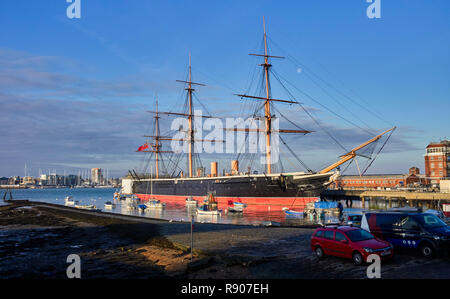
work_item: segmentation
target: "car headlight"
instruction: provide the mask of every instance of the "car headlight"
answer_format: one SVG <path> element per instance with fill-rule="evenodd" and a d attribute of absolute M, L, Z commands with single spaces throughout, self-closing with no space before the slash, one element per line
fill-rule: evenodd
<path fill-rule="evenodd" d="M 369 253 L 375 252 L 374 251 L 374 250 L 370 248 L 364 248 L 365 251 Z"/>
<path fill-rule="evenodd" d="M 434 236 L 433 238 L 436 240 L 440 240 L 442 238 L 439 236 Z"/>

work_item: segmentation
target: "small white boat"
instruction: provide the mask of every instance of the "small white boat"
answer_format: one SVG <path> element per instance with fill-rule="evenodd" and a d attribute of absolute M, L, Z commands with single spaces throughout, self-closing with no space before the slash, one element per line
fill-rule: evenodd
<path fill-rule="evenodd" d="M 81 209 L 94 211 L 98 211 L 100 209 L 97 209 L 95 205 L 75 205 L 75 208 Z"/>
<path fill-rule="evenodd" d="M 239 202 L 234 202 L 233 205 L 234 206 L 228 207 L 228 212 L 233 213 L 242 213 L 247 206 L 247 204 Z"/>
<path fill-rule="evenodd" d="M 109 209 L 110 210 L 114 208 L 115 206 L 115 204 L 109 201 L 104 204 L 105 209 Z"/>
<path fill-rule="evenodd" d="M 200 208 L 197 209 L 197 214 L 200 215 L 221 215 L 222 211 L 223 210 L 204 210 Z"/>
<path fill-rule="evenodd" d="M 125 200 L 127 204 L 128 203 L 136 203 L 140 201 L 140 200 L 137 196 L 133 194 L 134 195 L 128 196 L 127 196 Z"/>
<path fill-rule="evenodd" d="M 79 201 L 75 201 L 72 197 L 73 196 L 67 196 L 65 199 L 65 205 L 70 206 L 75 206 L 78 202 Z"/>
<path fill-rule="evenodd" d="M 198 215 L 221 215 L 222 211 L 222 210 L 217 209 L 217 202 L 213 193 L 208 193 L 208 194 L 205 198 L 203 203 L 199 208 L 198 206 L 197 211 L 196 211 Z"/>
<path fill-rule="evenodd" d="M 261 226 L 271 227 L 273 226 L 278 227 L 282 225 L 278 222 L 272 221 L 262 221 L 261 224 Z"/>
<path fill-rule="evenodd" d="M 286 215 L 286 216 L 298 218 L 303 218 L 304 216 L 304 212 L 297 211 L 286 209 L 284 211 Z"/>
<path fill-rule="evenodd" d="M 153 199 L 149 200 L 146 204 L 147 208 L 163 208 L 165 207 L 165 203 L 161 203 L 160 201 L 155 199 Z"/>

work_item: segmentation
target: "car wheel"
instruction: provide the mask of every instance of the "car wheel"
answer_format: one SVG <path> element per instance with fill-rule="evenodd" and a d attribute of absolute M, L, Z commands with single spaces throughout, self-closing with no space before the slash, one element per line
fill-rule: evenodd
<path fill-rule="evenodd" d="M 430 243 L 426 242 L 420 246 L 420 252 L 423 257 L 427 258 L 431 258 L 433 257 L 435 252 L 434 248 Z"/>
<path fill-rule="evenodd" d="M 324 255 L 323 249 L 319 246 L 317 246 L 315 250 L 315 254 L 316 256 L 319 260 L 322 259 L 323 259 Z"/>
<path fill-rule="evenodd" d="M 354 252 L 356 253 L 353 253 L 352 259 L 355 265 L 362 265 L 363 263 L 363 259 L 362 255 L 358 252 Z"/>

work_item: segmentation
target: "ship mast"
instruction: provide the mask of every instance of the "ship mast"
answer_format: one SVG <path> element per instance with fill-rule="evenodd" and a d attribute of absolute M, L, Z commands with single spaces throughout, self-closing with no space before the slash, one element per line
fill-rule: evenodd
<path fill-rule="evenodd" d="M 191 71 L 191 55 L 189 52 L 189 78 L 187 92 L 188 90 L 188 104 L 189 110 L 188 115 L 189 113 L 188 120 L 188 147 L 189 173 L 189 177 L 193 177 L 193 156 L 192 158 L 193 153 L 194 137 L 194 132 L 192 122 L 192 96 L 193 88 L 192 90 Z"/>
<path fill-rule="evenodd" d="M 266 138 L 266 155 L 267 173 L 271 175 L 271 152 L 270 148 L 271 126 L 270 101 L 270 94 L 269 71 L 270 65 L 268 62 L 267 43 L 267 39 L 265 25 L 265 19 L 263 16 L 264 38 L 265 54 L 263 67 L 265 72 L 266 92 L 265 110 Z"/>
<path fill-rule="evenodd" d="M 191 55 L 189 52 L 189 68 L 188 81 L 176 80 L 178 82 L 187 83 L 188 87 L 184 89 L 188 91 L 188 114 L 186 115 L 188 118 L 188 139 L 187 137 L 188 145 L 188 163 L 189 177 L 193 177 L 193 164 L 194 144 L 195 140 L 194 139 L 194 132 L 195 134 L 193 123 L 193 104 L 192 97 L 193 91 L 196 91 L 192 87 L 193 84 L 202 86 L 206 86 L 204 84 L 196 83 L 192 82 L 191 61 Z"/>
<path fill-rule="evenodd" d="M 143 136 L 146 137 L 151 137 L 157 140 L 153 151 L 146 151 L 149 152 L 156 152 L 156 161 L 157 177 L 159 176 L 158 171 L 158 153 L 167 152 L 173 152 L 171 151 L 160 151 L 159 148 L 161 147 L 160 140 L 184 141 L 188 141 L 188 158 L 189 178 L 194 176 L 193 154 L 194 156 L 194 142 L 198 141 L 207 142 L 225 142 L 222 140 L 217 140 L 195 139 L 195 130 L 193 122 L 194 115 L 193 108 L 193 93 L 195 90 L 192 85 L 206 86 L 200 83 L 192 82 L 191 60 L 191 56 L 189 52 L 189 68 L 188 81 L 176 80 L 178 82 L 186 83 L 189 85 L 184 89 L 187 90 L 188 99 L 188 113 L 161 112 L 156 109 L 156 111 L 147 111 L 155 114 L 156 124 L 156 134 L 153 136 Z M 163 114 L 175 116 L 183 116 L 187 117 L 188 121 L 188 134 L 187 138 L 183 139 L 177 139 L 167 136 L 159 136 L 159 125 L 158 120 L 159 118 L 159 114 Z M 207 116 L 199 115 L 199 117 L 208 118 L 212 118 L 212 116 Z"/>
<path fill-rule="evenodd" d="M 172 151 L 162 151 L 161 149 L 162 147 L 161 140 L 165 140 L 165 137 L 161 136 L 160 137 L 159 121 L 160 117 L 159 115 L 160 113 L 158 109 L 158 100 L 156 95 L 156 112 L 152 112 L 156 115 L 153 117 L 155 120 L 155 130 L 154 135 L 150 136 L 146 135 L 143 136 L 146 137 L 150 137 L 154 139 L 154 144 L 147 141 L 146 143 L 147 147 L 149 146 L 152 148 L 149 150 L 143 150 L 139 149 L 136 151 L 141 152 L 146 152 L 155 153 L 155 161 L 156 179 L 160 178 L 159 177 L 159 166 L 160 158 L 163 156 L 159 157 L 161 153 L 172 153 Z"/>
<path fill-rule="evenodd" d="M 157 180 L 159 177 L 159 153 L 161 145 L 160 146 L 159 135 L 159 117 L 160 119 L 158 112 L 158 100 L 156 96 L 156 112 L 154 117 L 155 119 L 155 143 L 154 147 L 155 151 L 155 160 L 156 176 Z"/>
<path fill-rule="evenodd" d="M 270 55 L 268 54 L 267 39 L 265 24 L 265 17 L 263 17 L 264 41 L 264 54 L 248 54 L 254 56 L 259 56 L 264 57 L 264 63 L 259 65 L 264 68 L 264 73 L 266 89 L 266 97 L 260 97 L 252 96 L 241 94 L 236 94 L 242 98 L 246 98 L 264 100 L 265 130 L 261 130 L 257 129 L 256 132 L 264 132 L 266 139 L 266 173 L 271 175 L 272 171 L 271 164 L 272 166 L 271 153 L 271 133 L 273 132 L 272 127 L 271 102 L 282 102 L 292 104 L 298 104 L 298 101 L 291 101 L 287 100 L 275 99 L 271 98 L 270 92 L 270 88 L 269 71 L 272 65 L 269 62 L 269 58 L 273 58 L 284 59 L 284 57 Z M 307 130 L 281 130 L 281 129 L 276 132 L 285 133 L 301 133 L 306 134 L 312 132 Z M 247 132 L 252 131 L 249 129 L 243 129 Z M 236 131 L 240 131 L 240 129 L 232 129 Z"/>

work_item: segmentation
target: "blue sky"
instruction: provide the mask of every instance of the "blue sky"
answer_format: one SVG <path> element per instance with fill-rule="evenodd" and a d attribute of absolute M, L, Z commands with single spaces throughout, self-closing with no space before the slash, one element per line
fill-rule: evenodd
<path fill-rule="evenodd" d="M 183 87 L 174 81 L 185 77 L 189 51 L 192 56 L 194 79 L 209 85 L 198 89 L 198 96 L 211 112 L 224 115 L 236 114 L 241 101 L 231 93 L 246 90 L 249 77 L 258 61 L 246 54 L 258 51 L 262 36 L 262 16 L 266 17 L 271 54 L 296 58 L 273 62 L 275 70 L 301 90 L 355 123 L 367 125 L 377 132 L 396 124 L 398 128 L 371 169 L 372 173 L 403 173 L 412 165 L 423 169 L 424 149 L 428 142 L 450 137 L 448 112 L 450 88 L 450 5 L 449 1 L 381 0 L 381 19 L 369 19 L 366 15 L 367 2 L 363 0 L 281 1 L 127 1 L 81 0 L 81 19 L 67 19 L 66 14 L 67 3 L 63 0 L 41 1 L 16 0 L 0 2 L 0 136 L 2 140 L 0 151 L 0 176 L 23 175 L 25 162 L 31 175 L 51 169 L 76 173 L 79 168 L 101 167 L 109 169 L 112 175 L 121 176 L 129 169 L 140 167 L 143 157 L 133 151 L 144 142 L 142 136 L 148 132 L 151 119 L 146 110 L 151 110 L 156 92 L 163 110 L 171 109 L 181 102 Z M 324 125 L 349 149 L 368 138 L 367 134 L 330 114 L 301 93 L 293 90 L 294 95 L 314 112 Z M 317 131 L 315 137 L 305 136 L 302 141 L 292 140 L 298 147 L 298 154 L 316 170 L 335 160 L 343 151 Z M 316 131 L 314 124 L 289 107 L 281 105 L 281 109 L 303 127 Z M 324 92 L 310 78 L 328 83 Z M 273 94 L 284 98 L 283 90 L 273 85 Z"/>

